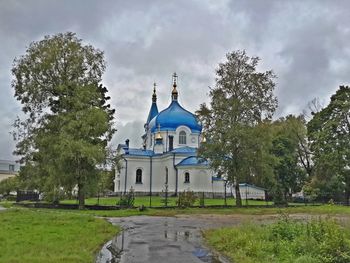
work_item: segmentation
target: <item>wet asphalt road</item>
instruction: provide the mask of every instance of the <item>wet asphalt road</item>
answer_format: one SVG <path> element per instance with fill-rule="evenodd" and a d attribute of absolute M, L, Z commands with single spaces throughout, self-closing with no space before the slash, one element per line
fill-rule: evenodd
<path fill-rule="evenodd" d="M 124 230 L 120 235 L 104 246 L 97 259 L 96 263 L 112 263 L 116 262 L 125 263 L 149 262 L 156 263 L 160 262 L 173 263 L 206 263 L 228 262 L 223 258 L 213 254 L 204 246 L 202 241 L 201 230 L 209 228 L 213 228 L 225 225 L 231 225 L 235 222 L 221 222 L 193 217 L 175 218 L 177 217 L 165 217 L 135 216 L 124 218 L 112 218 L 108 220 L 113 224 L 122 226 Z"/>
<path fill-rule="evenodd" d="M 203 245 L 201 230 L 241 224 L 244 222 L 253 222 L 259 224 L 264 224 L 273 222 L 281 215 L 185 215 L 180 215 L 176 217 L 165 217 L 139 216 L 119 218 L 109 218 L 110 223 L 123 227 L 122 233 L 106 244 L 97 256 L 96 263 L 157 263 L 201 263 L 205 262 L 210 263 L 225 263 L 229 261 L 221 256 L 216 255 Z M 313 215 L 303 214 L 290 214 L 289 217 L 298 220 L 310 220 Z M 344 218 L 340 217 L 337 219 L 349 222 L 349 217 Z"/>

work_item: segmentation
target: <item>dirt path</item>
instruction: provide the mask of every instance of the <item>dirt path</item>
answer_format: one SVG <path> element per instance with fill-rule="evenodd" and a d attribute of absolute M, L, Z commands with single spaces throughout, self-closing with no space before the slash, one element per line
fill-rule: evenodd
<path fill-rule="evenodd" d="M 236 225 L 246 222 L 269 223 L 275 221 L 280 215 L 207 215 L 180 215 L 172 217 L 137 216 L 121 218 L 110 218 L 109 221 L 113 224 L 122 226 L 123 232 L 105 245 L 101 251 L 97 259 L 96 263 L 116 262 L 125 263 L 149 262 L 156 263 L 160 262 L 173 263 L 206 263 L 229 262 L 224 258 L 214 254 L 203 245 L 201 230 Z M 320 215 L 296 214 L 290 214 L 290 218 L 301 220 L 307 220 L 320 217 Z M 341 221 L 350 222 L 350 216 L 335 215 L 334 217 Z"/>

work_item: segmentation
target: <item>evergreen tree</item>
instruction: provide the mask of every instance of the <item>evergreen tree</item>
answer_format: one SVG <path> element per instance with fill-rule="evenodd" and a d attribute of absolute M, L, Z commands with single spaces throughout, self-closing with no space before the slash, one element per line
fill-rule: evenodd
<path fill-rule="evenodd" d="M 315 172 L 316 179 L 320 188 L 328 191 L 323 193 L 326 198 L 334 198 L 345 190 L 345 198 L 347 203 L 349 203 L 350 191 L 350 87 L 346 86 L 341 86 L 331 98 L 329 105 L 313 115 L 312 119 L 307 126 L 309 139 L 311 143 L 311 149 L 313 152 L 313 161 L 315 165 Z M 335 186 L 331 190 L 326 186 L 331 183 Z M 338 194 L 333 191 L 334 189 L 338 189 Z"/>

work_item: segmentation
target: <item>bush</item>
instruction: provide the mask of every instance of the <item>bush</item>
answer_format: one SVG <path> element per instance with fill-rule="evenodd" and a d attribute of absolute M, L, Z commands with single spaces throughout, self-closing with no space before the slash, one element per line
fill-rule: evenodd
<path fill-rule="evenodd" d="M 135 199 L 134 194 L 134 190 L 131 188 L 127 194 L 121 196 L 120 199 L 117 203 L 120 207 L 125 207 L 132 208 L 134 205 L 134 201 Z"/>
<path fill-rule="evenodd" d="M 176 202 L 179 207 L 188 207 L 193 206 L 197 199 L 197 198 L 193 191 L 191 191 L 187 190 L 189 191 L 185 191 L 181 193 L 179 193 L 179 195 L 178 200 Z"/>

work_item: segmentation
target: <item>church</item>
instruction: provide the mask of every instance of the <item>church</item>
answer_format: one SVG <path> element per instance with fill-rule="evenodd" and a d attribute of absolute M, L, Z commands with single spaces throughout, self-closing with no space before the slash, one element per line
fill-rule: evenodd
<path fill-rule="evenodd" d="M 127 192 L 132 188 L 136 194 L 143 195 L 156 195 L 166 191 L 170 194 L 174 194 L 189 190 L 195 192 L 204 192 L 207 196 L 222 195 L 226 192 L 233 195 L 232 188 L 227 186 L 224 179 L 216 176 L 213 170 L 208 166 L 208 161 L 197 156 L 197 151 L 203 139 L 201 135 L 202 127 L 195 115 L 181 106 L 178 100 L 179 94 L 177 84 L 177 76 L 174 72 L 170 106 L 159 112 L 157 105 L 156 85 L 154 85 L 152 100 L 149 112 L 144 128 L 144 133 L 142 136 L 143 144 L 143 148 L 133 148 L 129 147 L 129 140 L 126 140 L 124 144 L 119 144 L 117 149 L 118 153 L 121 157 L 119 165 L 120 169 L 116 171 L 115 184 L 115 192 L 122 194 Z M 244 185 L 242 185 L 241 194 L 244 199 Z M 261 196 L 264 196 L 264 191 L 262 190 Z"/>

